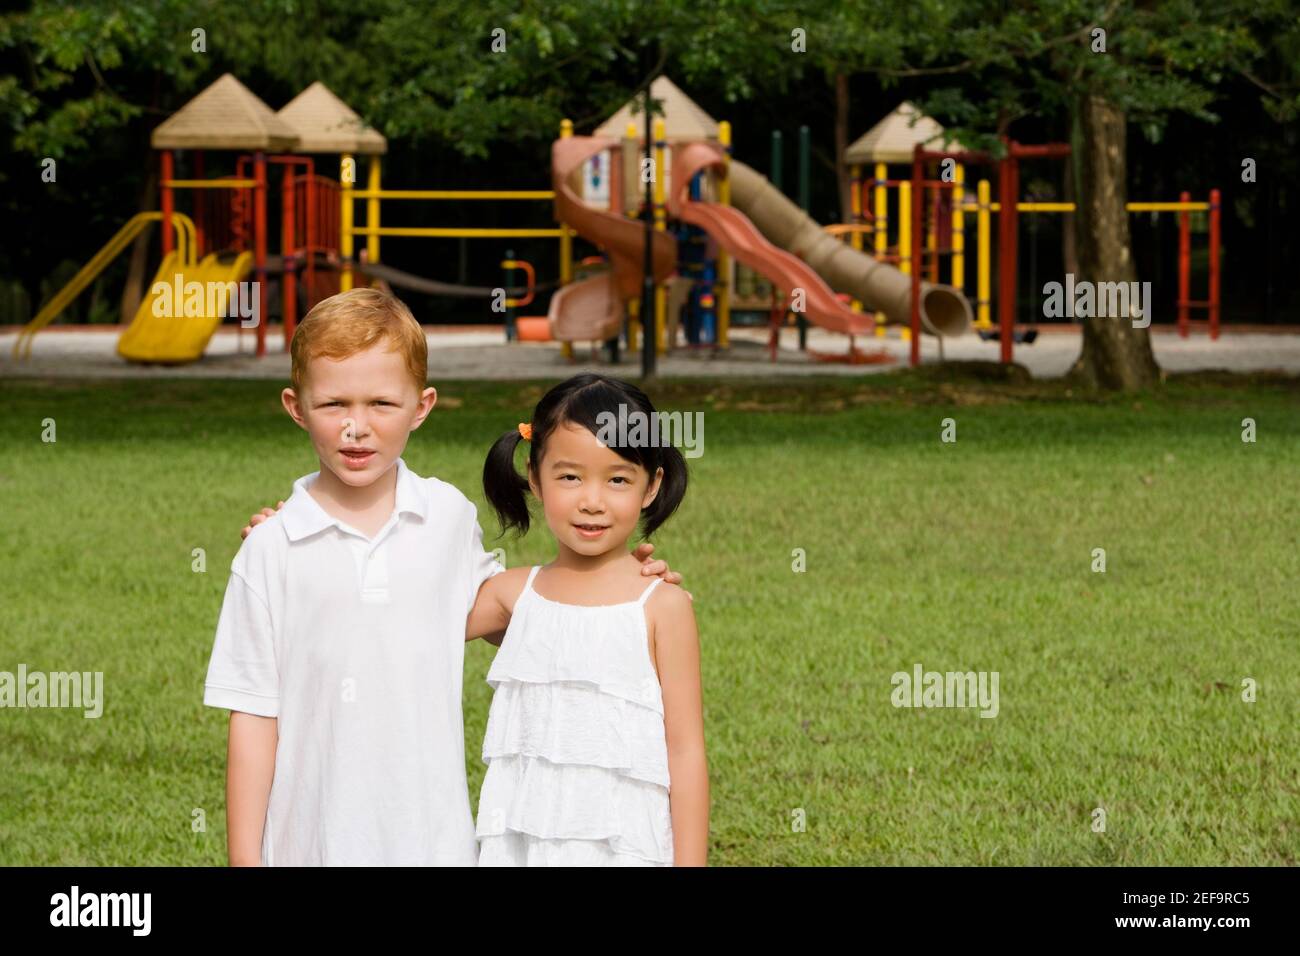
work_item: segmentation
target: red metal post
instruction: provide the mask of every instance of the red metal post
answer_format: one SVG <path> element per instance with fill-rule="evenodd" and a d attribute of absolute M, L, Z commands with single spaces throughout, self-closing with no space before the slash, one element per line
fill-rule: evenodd
<path fill-rule="evenodd" d="M 254 158 L 255 195 L 254 200 L 254 255 L 256 279 L 258 284 L 259 318 L 256 333 L 257 339 L 256 356 L 263 357 L 266 352 L 267 298 L 266 271 L 267 205 L 267 178 L 265 153 L 257 152 Z"/>
<path fill-rule="evenodd" d="M 315 275 L 315 250 L 323 244 L 318 233 L 316 202 L 316 179 L 313 166 L 305 178 L 305 227 L 304 248 L 306 252 L 306 265 L 305 269 L 308 309 L 315 304 L 314 298 L 316 290 Z"/>
<path fill-rule="evenodd" d="M 173 250 L 173 234 L 172 217 L 174 210 L 174 193 L 170 183 L 174 177 L 174 157 L 171 150 L 165 149 L 160 152 L 160 174 L 161 182 L 160 187 L 162 222 L 161 227 L 161 250 L 164 257 Z"/>
<path fill-rule="evenodd" d="M 999 164 L 1000 203 L 998 256 L 999 260 L 999 295 L 1000 359 L 1004 364 L 1013 362 L 1013 330 L 1015 315 L 1017 254 L 1017 160 L 1015 150 L 1017 143 L 1004 139 L 1008 154 Z"/>
<path fill-rule="evenodd" d="M 1179 233 L 1177 326 L 1179 335 L 1185 339 L 1189 336 L 1190 288 L 1190 212 L 1182 210 L 1178 213 Z M 1191 202 L 1190 192 L 1182 191 L 1178 199 L 1182 204 Z"/>
<path fill-rule="evenodd" d="M 1221 194 L 1217 188 L 1210 191 L 1209 230 L 1209 333 L 1212 340 L 1219 338 L 1220 311 L 1220 259 L 1221 217 Z"/>
<path fill-rule="evenodd" d="M 920 320 L 922 253 L 922 226 L 925 195 L 923 190 L 922 149 L 918 143 L 914 149 L 912 172 L 911 205 L 910 213 L 912 222 L 910 258 L 911 264 L 910 274 L 911 284 L 910 309 L 910 346 L 909 361 L 912 368 L 920 365 L 920 346 L 921 324 Z"/>
<path fill-rule="evenodd" d="M 282 175 L 282 305 L 284 344 L 287 352 L 296 323 L 296 308 L 297 302 L 295 248 L 295 179 L 292 165 L 285 165 Z"/>

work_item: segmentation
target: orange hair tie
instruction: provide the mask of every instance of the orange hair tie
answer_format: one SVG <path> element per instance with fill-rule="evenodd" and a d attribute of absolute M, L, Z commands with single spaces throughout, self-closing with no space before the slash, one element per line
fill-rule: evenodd
<path fill-rule="evenodd" d="M 518 423 L 518 430 L 523 439 L 526 440 L 531 441 L 532 437 L 532 423 Z"/>

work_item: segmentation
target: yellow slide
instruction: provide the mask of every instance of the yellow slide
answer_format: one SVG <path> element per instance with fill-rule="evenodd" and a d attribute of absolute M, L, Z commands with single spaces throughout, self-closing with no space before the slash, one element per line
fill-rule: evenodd
<path fill-rule="evenodd" d="M 252 267 L 252 254 L 246 251 L 230 262 L 222 262 L 213 253 L 194 265 L 186 265 L 176 251 L 165 257 L 133 320 L 118 340 L 117 351 L 125 359 L 136 362 L 179 363 L 195 361 L 201 357 L 208 343 L 226 315 L 237 315 L 245 287 L 240 285 Z"/>

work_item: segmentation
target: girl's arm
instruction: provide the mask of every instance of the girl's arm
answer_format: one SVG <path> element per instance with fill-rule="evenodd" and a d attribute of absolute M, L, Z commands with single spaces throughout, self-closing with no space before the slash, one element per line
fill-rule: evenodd
<path fill-rule="evenodd" d="M 465 641 L 482 638 L 499 647 L 509 624 L 514 606 L 522 591 L 530 569 L 526 567 L 508 569 L 489 578 L 480 586 L 475 603 L 467 617 Z"/>
<path fill-rule="evenodd" d="M 704 866 L 707 862 L 709 827 L 709 787 L 703 727 L 699 640 L 691 599 L 679 588 L 660 587 L 649 602 L 654 614 L 653 628 L 656 663 L 662 691 L 670 781 L 670 803 L 674 848 L 674 864 L 678 866 Z"/>
<path fill-rule="evenodd" d="M 501 604 L 499 582 L 509 571 L 489 578 L 480 586 L 475 603 L 467 617 L 465 638 L 467 642 L 478 638 L 482 638 L 499 647 L 510 618 L 511 611 Z"/>
<path fill-rule="evenodd" d="M 228 854 L 230 866 L 260 866 L 263 834 L 274 770 L 278 733 L 277 718 L 263 717 L 231 710 L 228 744 L 227 807 Z"/>

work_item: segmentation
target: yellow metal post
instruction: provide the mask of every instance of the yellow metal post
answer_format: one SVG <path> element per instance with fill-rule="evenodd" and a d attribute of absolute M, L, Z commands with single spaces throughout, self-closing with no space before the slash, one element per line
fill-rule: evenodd
<path fill-rule="evenodd" d="M 666 128 L 663 118 L 657 118 L 654 123 L 654 182 L 653 186 L 654 206 L 654 229 L 658 232 L 666 231 L 665 185 L 666 173 Z M 658 354 L 664 354 L 666 350 L 666 290 L 661 283 L 655 282 L 655 307 L 654 326 L 656 338 L 656 350 Z"/>
<path fill-rule="evenodd" d="M 921 195 L 915 198 L 921 205 L 922 221 L 926 228 L 926 236 L 925 247 L 927 254 L 923 259 L 923 263 L 918 263 L 917 267 L 923 279 L 932 276 L 936 282 L 939 278 L 939 270 L 937 252 L 938 212 L 934 199 L 933 193 L 937 193 L 937 188 L 932 192 L 923 186 Z M 926 263 L 931 263 L 934 271 L 927 275 Z"/>
<path fill-rule="evenodd" d="M 561 223 L 560 246 L 559 256 L 560 260 L 559 275 L 561 286 L 569 284 L 572 280 L 572 234 L 566 224 Z M 562 119 L 559 137 L 563 139 L 573 137 L 573 122 L 568 119 Z M 563 342 L 562 347 L 562 354 L 567 359 L 573 357 L 573 347 L 571 342 Z"/>
<path fill-rule="evenodd" d="M 724 251 L 720 250 L 717 263 L 717 277 L 715 283 L 717 314 L 716 345 L 721 348 L 729 348 L 729 332 L 731 301 L 732 275 L 733 267 L 731 257 Z M 731 201 L 730 192 L 730 173 L 729 168 L 731 153 L 732 134 L 731 123 L 722 120 L 719 124 L 719 141 L 726 159 L 726 164 L 718 184 L 718 200 L 721 206 L 729 206 Z"/>
<path fill-rule="evenodd" d="M 378 194 L 381 190 L 381 158 L 377 155 L 373 155 L 370 159 L 369 163 L 367 192 L 371 194 L 367 201 L 367 226 L 376 229 L 381 227 L 380 216 L 380 200 Z M 377 264 L 380 260 L 380 234 L 370 232 L 367 236 L 367 257 L 369 262 Z"/>
<path fill-rule="evenodd" d="M 878 162 L 875 166 L 874 185 L 874 208 L 875 212 L 874 229 L 874 246 L 877 260 L 882 262 L 887 254 L 888 241 L 887 192 L 885 184 L 887 177 L 887 165 Z M 877 311 L 875 315 L 877 337 L 884 337 L 886 317 L 882 311 Z"/>
<path fill-rule="evenodd" d="M 992 327 L 990 306 L 991 270 L 991 250 L 990 207 L 991 189 L 988 179 L 981 179 L 977 186 L 977 328 L 988 329 Z"/>
<path fill-rule="evenodd" d="M 913 264 L 910 256 L 912 243 L 911 181 L 900 181 L 898 188 L 898 204 L 899 226 L 898 230 L 899 270 L 905 275 L 911 275 Z M 901 337 L 905 342 L 910 340 L 910 326 L 904 325 L 901 330 Z M 918 268 L 923 264 L 917 263 Z"/>
<path fill-rule="evenodd" d="M 340 220 L 340 253 L 342 261 L 342 270 L 340 276 L 340 291 L 350 291 L 353 286 L 352 258 L 354 253 L 353 220 L 353 192 L 355 173 L 355 162 L 352 154 L 343 154 L 341 158 L 340 177 L 340 195 L 341 199 Z"/>
<path fill-rule="evenodd" d="M 954 171 L 954 188 L 952 192 L 952 244 L 951 283 L 957 290 L 962 290 L 964 286 L 964 215 L 962 209 L 964 198 L 964 164 L 956 163 Z"/>

